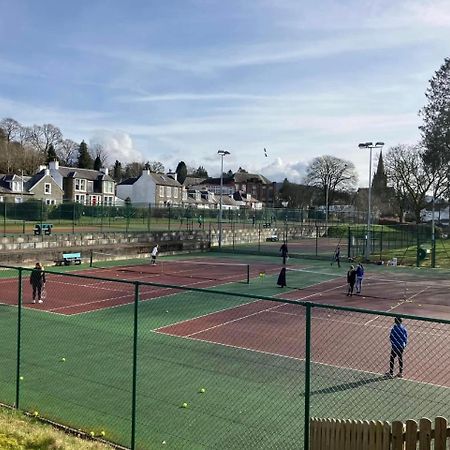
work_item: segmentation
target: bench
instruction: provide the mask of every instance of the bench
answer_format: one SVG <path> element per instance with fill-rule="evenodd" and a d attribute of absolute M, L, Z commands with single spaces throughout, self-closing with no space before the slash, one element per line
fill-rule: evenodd
<path fill-rule="evenodd" d="M 270 228 L 272 226 L 271 223 L 268 222 L 263 224 L 263 228 Z"/>
<path fill-rule="evenodd" d="M 54 260 L 55 264 L 60 266 L 63 265 L 67 266 L 73 263 L 77 265 L 81 264 L 81 254 L 80 252 L 76 252 L 74 253 L 64 253 L 62 254 L 62 258 L 57 260 Z"/>
<path fill-rule="evenodd" d="M 274 242 L 279 241 L 279 239 L 278 235 L 273 234 L 265 239 L 267 240 L 265 241 L 270 242 Z"/>
<path fill-rule="evenodd" d="M 50 235 L 52 231 L 53 224 L 48 223 L 44 223 L 40 224 L 41 223 L 37 224 L 36 224 L 33 230 L 34 231 L 34 235 L 40 235 L 43 233 L 42 232 L 46 235 Z"/>

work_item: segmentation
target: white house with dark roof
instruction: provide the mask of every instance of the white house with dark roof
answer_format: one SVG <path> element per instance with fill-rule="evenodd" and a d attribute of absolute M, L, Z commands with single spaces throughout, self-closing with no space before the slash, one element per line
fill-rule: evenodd
<path fill-rule="evenodd" d="M 115 181 L 108 173 L 108 169 L 106 168 L 99 171 L 95 170 L 59 166 L 58 161 L 50 161 L 48 168 L 50 174 L 56 182 L 64 191 L 64 200 L 94 206 L 96 205 L 115 206 Z"/>
<path fill-rule="evenodd" d="M 164 174 L 154 173 L 149 170 L 144 170 L 140 176 L 126 179 L 117 185 L 117 195 L 120 199 L 125 200 L 129 198 L 132 204 L 153 204 L 158 207 L 171 206 L 178 206 L 182 204 L 182 185 L 176 180 L 170 176 Z"/>

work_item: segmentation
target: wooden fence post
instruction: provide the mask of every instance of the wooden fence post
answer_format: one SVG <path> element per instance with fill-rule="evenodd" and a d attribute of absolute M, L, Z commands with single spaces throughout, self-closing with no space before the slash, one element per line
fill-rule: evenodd
<path fill-rule="evenodd" d="M 426 418 L 422 418 L 419 422 L 419 450 L 430 450 L 431 448 L 431 422 L 430 420 Z"/>
<path fill-rule="evenodd" d="M 406 434 L 405 436 L 406 450 L 416 450 L 417 442 L 417 432 L 418 426 L 416 421 L 412 420 L 407 420 L 406 423 Z"/>
<path fill-rule="evenodd" d="M 403 430 L 404 426 L 402 422 L 400 421 L 393 421 L 392 426 L 392 441 L 391 439 L 392 446 L 392 450 L 403 450 Z"/>
<path fill-rule="evenodd" d="M 434 448 L 436 450 L 446 450 L 447 430 L 447 420 L 442 417 L 437 417 L 435 418 L 434 441 L 435 439 Z"/>

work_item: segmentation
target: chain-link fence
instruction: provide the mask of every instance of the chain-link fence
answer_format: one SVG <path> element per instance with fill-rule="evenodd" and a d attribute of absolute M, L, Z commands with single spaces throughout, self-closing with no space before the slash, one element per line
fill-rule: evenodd
<path fill-rule="evenodd" d="M 45 289 L 36 289 L 34 302 L 29 268 L 2 268 L 0 329 L 2 360 L 0 368 L 0 401 L 39 416 L 134 449 L 161 448 L 216 449 L 308 448 L 308 424 L 311 416 L 342 418 L 393 420 L 417 419 L 424 416 L 447 416 L 450 411 L 450 321 L 401 314 L 407 333 L 406 347 L 394 355 L 392 377 L 390 373 L 393 343 L 390 337 L 397 314 L 245 294 L 244 284 L 215 287 L 203 277 L 190 278 L 190 287 L 142 281 L 148 278 L 141 271 L 129 272 L 126 280 L 121 279 L 124 273 L 103 269 L 84 274 L 45 271 Z M 404 363 L 400 372 L 399 355 Z"/>
<path fill-rule="evenodd" d="M 243 229 L 236 225 L 232 225 L 228 228 L 224 228 L 223 233 L 226 238 L 222 251 L 247 254 L 278 255 L 280 251 L 280 245 L 284 242 L 288 243 L 290 257 L 306 258 L 310 257 L 328 260 L 333 262 L 338 251 L 341 261 L 370 261 L 378 264 L 415 266 L 420 267 L 450 267 L 450 248 L 448 236 L 442 229 L 438 228 L 433 232 L 431 227 L 427 225 L 406 225 L 374 226 L 368 235 L 366 225 L 329 225 L 309 223 L 296 224 L 285 222 L 285 223 L 270 225 L 271 235 L 267 236 L 265 225 L 260 223 L 254 226 L 255 236 L 251 242 L 242 242 Z M 218 228 L 217 224 L 211 224 L 212 230 Z M 370 245 L 366 245 L 369 235 Z"/>
<path fill-rule="evenodd" d="M 4 234 L 33 234 L 36 225 L 51 224 L 54 232 L 107 231 L 149 231 L 208 228 L 209 224 L 218 224 L 220 211 L 216 203 L 209 204 L 205 202 L 198 206 L 193 206 L 188 203 L 182 206 L 146 204 L 127 204 L 120 206 L 94 205 L 85 205 L 74 202 L 65 202 L 55 205 L 49 205 L 42 201 L 31 200 L 21 203 L 0 203 L 0 226 Z M 286 223 L 291 224 L 313 224 L 324 225 L 326 220 L 324 211 L 314 209 L 268 208 L 254 209 L 247 208 L 233 209 L 228 209 L 224 206 L 222 212 L 222 222 L 224 227 L 250 228 L 261 225 L 273 227 L 282 226 Z M 365 212 L 337 212 L 329 215 L 328 223 L 363 223 Z"/>

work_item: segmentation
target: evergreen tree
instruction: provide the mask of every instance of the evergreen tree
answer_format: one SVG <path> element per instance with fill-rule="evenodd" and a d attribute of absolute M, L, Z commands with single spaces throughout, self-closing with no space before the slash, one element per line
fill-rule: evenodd
<path fill-rule="evenodd" d="M 52 161 L 56 161 L 58 158 L 55 150 L 53 144 L 50 144 L 47 151 L 47 155 L 46 162 L 48 163 Z"/>
<path fill-rule="evenodd" d="M 99 155 L 97 155 L 96 159 L 95 157 L 93 168 L 98 171 L 101 169 L 102 165 L 101 159 Z"/>
<path fill-rule="evenodd" d="M 116 182 L 120 182 L 122 179 L 122 165 L 120 161 L 116 160 L 114 165 L 113 172 L 113 178 Z"/>
<path fill-rule="evenodd" d="M 90 154 L 89 153 L 87 145 L 83 140 L 80 144 L 79 148 L 78 163 L 78 168 L 91 169 L 92 169 L 94 163 Z"/>
<path fill-rule="evenodd" d="M 186 164 L 182 161 L 180 161 L 176 168 L 177 180 L 180 184 L 183 184 L 187 176 L 187 169 Z"/>
<path fill-rule="evenodd" d="M 443 64 L 430 81 L 430 85 L 426 92 L 427 104 L 419 113 L 423 118 L 423 125 L 419 127 L 422 135 L 422 143 L 425 148 L 423 158 L 430 171 L 434 173 L 446 166 L 450 161 L 450 58 L 446 58 Z"/>
<path fill-rule="evenodd" d="M 197 177 L 203 178 L 207 178 L 208 177 L 208 173 L 206 169 L 202 166 L 199 166 L 192 174 L 192 176 Z"/>

